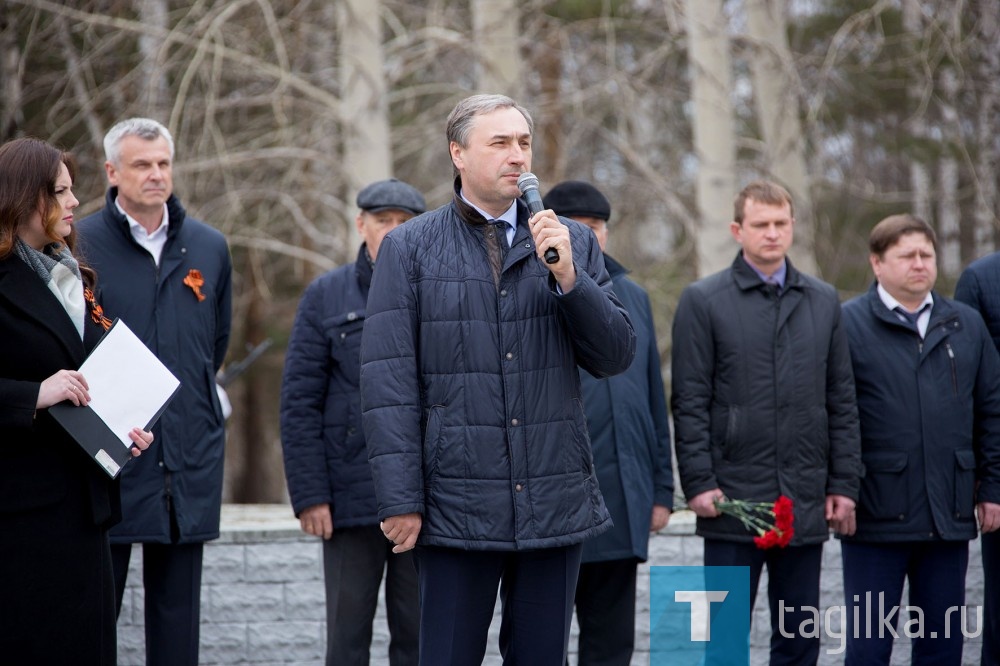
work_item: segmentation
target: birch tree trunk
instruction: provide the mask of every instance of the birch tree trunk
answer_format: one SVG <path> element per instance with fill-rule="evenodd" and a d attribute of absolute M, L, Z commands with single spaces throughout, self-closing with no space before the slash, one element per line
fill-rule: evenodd
<path fill-rule="evenodd" d="M 959 193 L 959 169 L 958 160 L 955 155 L 961 144 L 960 128 L 956 128 L 958 121 L 958 114 L 952 102 L 958 92 L 959 85 L 954 70 L 950 67 L 945 67 L 940 76 L 942 120 L 940 130 L 944 138 L 944 150 L 938 164 L 937 228 L 940 251 L 938 268 L 941 273 L 957 277 L 962 268 Z"/>
<path fill-rule="evenodd" d="M 355 130 L 353 122 L 347 119 L 340 123 L 341 107 L 347 114 L 347 107 L 343 106 L 317 116 L 311 124 L 310 141 L 322 155 L 330 156 L 327 160 L 310 162 L 306 170 L 307 187 L 318 188 L 335 183 L 334 191 L 346 190 L 341 215 L 332 215 L 313 199 L 304 203 L 304 213 L 311 228 L 303 229 L 298 244 L 309 250 L 317 250 L 316 240 L 324 236 L 333 240 L 331 257 L 337 265 L 353 260 L 357 236 L 353 221 L 356 214 L 353 197 L 358 188 L 368 184 L 359 178 L 357 182 L 348 180 L 354 172 L 354 161 L 357 157 L 348 155 L 348 150 L 355 150 L 352 144 Z M 341 84 L 340 79 L 347 70 L 347 65 L 338 68 L 339 58 L 340 38 L 331 39 L 329 35 L 339 35 L 340 11 L 337 4 L 325 3 L 319 7 L 314 19 L 319 30 L 310 33 L 308 65 L 312 80 L 317 86 L 335 96 L 339 94 Z M 296 267 L 301 270 L 303 287 L 326 268 L 304 259 Z M 391 172 L 391 167 L 381 163 L 371 167 L 370 171 L 377 175 L 370 180 L 382 179 Z M 381 159 L 388 163 L 391 159 L 390 139 L 386 138 L 384 147 L 378 149 L 387 153 Z M 359 144 L 356 149 L 363 152 L 364 145 Z M 339 160 L 342 151 L 347 159 Z M 339 165 L 339 170 L 331 173 Z"/>
<path fill-rule="evenodd" d="M 976 117 L 976 131 L 978 151 L 974 167 L 974 176 L 976 198 L 973 216 L 975 223 L 974 242 L 975 246 L 970 254 L 963 253 L 963 260 L 967 261 L 993 251 L 997 244 L 997 235 L 1000 231 L 1000 201 L 997 172 L 1000 167 L 1000 144 L 996 139 L 1000 134 L 1000 89 L 995 85 L 984 86 L 979 96 Z M 979 7 L 978 35 L 976 56 L 979 61 L 980 81 L 1000 82 L 1000 51 L 996 47 L 1000 37 L 1000 6 L 996 3 L 981 3 Z"/>
<path fill-rule="evenodd" d="M 910 163 L 910 181 L 913 203 L 913 213 L 933 225 L 931 195 L 931 178 L 928 166 L 914 158 Z M 928 139 L 927 123 L 922 111 L 917 111 L 924 108 L 923 99 L 927 87 L 922 72 L 914 65 L 908 89 L 909 108 L 914 110 L 907 124 L 911 138 L 916 141 L 922 142 Z M 903 0 L 902 11 L 904 31 L 914 39 L 918 38 L 924 27 L 918 0 Z"/>
<path fill-rule="evenodd" d="M 478 58 L 477 79 L 478 87 L 481 92 L 506 94 L 522 103 L 522 60 L 519 48 L 519 22 L 521 14 L 517 0 L 472 0 L 471 9 L 473 29 L 474 51 Z"/>
<path fill-rule="evenodd" d="M 752 41 L 750 60 L 756 107 L 764 141 L 764 158 L 772 178 L 786 187 L 793 197 L 795 214 L 795 239 L 789 254 L 798 269 L 811 274 L 818 273 L 815 251 L 815 219 L 805 152 L 805 143 L 800 114 L 801 102 L 799 93 L 800 87 L 787 39 L 787 22 L 783 3 L 776 0 L 746 0 L 748 33 Z"/>
<path fill-rule="evenodd" d="M 340 74 L 342 106 L 344 111 L 342 128 L 344 145 L 343 154 L 348 184 L 345 208 L 353 207 L 356 193 L 370 182 L 391 177 L 393 172 L 392 168 L 387 86 L 385 80 L 380 13 L 381 0 L 342 0 L 339 5 Z"/>
<path fill-rule="evenodd" d="M 169 88 L 166 77 L 166 72 L 161 55 L 163 44 L 162 38 L 149 32 L 141 32 L 138 41 L 140 60 L 140 84 L 142 88 L 139 95 L 139 106 L 146 115 L 164 123 L 168 123 L 169 95 Z M 166 34 L 169 27 L 167 0 L 136 0 L 136 10 L 141 22 L 146 26 L 160 30 L 160 34 Z"/>
<path fill-rule="evenodd" d="M 17 16 L 14 11 L 4 0 L 0 0 L 0 72 L 0 143 L 16 136 L 17 127 L 22 125 L 24 119 L 21 104 L 22 85 L 20 64 L 21 54 L 17 41 Z"/>
<path fill-rule="evenodd" d="M 731 263 L 735 249 L 728 227 L 733 215 L 730 203 L 737 192 L 735 173 L 735 135 L 733 111 L 730 95 L 732 88 L 727 20 L 723 12 L 723 0 L 686 0 L 686 10 L 692 86 L 694 150 L 699 163 L 696 186 L 697 214 L 698 220 L 696 231 L 697 276 L 701 277 L 721 270 Z"/>

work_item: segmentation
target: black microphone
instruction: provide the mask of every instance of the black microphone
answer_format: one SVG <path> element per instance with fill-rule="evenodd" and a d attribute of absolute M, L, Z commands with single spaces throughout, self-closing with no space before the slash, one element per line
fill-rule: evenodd
<path fill-rule="evenodd" d="M 532 172 L 524 172 L 519 177 L 517 181 L 517 185 L 532 216 L 545 209 L 542 199 L 539 193 L 539 180 Z M 545 263 L 552 264 L 558 262 L 560 259 L 557 249 L 549 247 L 544 254 Z"/>

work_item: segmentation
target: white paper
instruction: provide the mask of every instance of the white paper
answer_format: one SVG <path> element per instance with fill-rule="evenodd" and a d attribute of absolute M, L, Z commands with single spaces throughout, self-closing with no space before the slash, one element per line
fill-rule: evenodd
<path fill-rule="evenodd" d="M 128 432 L 134 427 L 145 427 L 177 389 L 180 382 L 121 320 L 117 320 L 79 369 L 88 384 L 91 401 L 88 406 L 98 415 L 127 448 L 133 444 Z"/>

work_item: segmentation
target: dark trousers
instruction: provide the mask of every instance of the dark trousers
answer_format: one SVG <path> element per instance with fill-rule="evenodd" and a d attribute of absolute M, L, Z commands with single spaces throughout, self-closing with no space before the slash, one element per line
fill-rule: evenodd
<path fill-rule="evenodd" d="M 1000 532 L 995 531 L 981 535 L 982 561 L 985 581 L 984 590 L 984 629 L 982 633 L 982 649 L 981 662 L 982 666 L 997 666 L 1000 662 Z"/>
<path fill-rule="evenodd" d="M 748 566 L 750 570 L 750 602 L 751 612 L 754 605 L 761 572 L 766 564 L 768 573 L 768 595 L 771 619 L 770 664 L 774 666 L 815 664 L 818 659 L 820 643 L 818 635 L 814 638 L 802 636 L 798 630 L 804 621 L 815 619 L 811 609 L 819 609 L 819 587 L 822 553 L 822 544 L 782 548 L 760 549 L 751 542 L 732 542 L 705 538 L 704 562 L 706 566 Z"/>
<path fill-rule="evenodd" d="M 392 545 L 377 526 L 335 529 L 331 539 L 324 541 L 323 547 L 327 616 L 327 666 L 369 666 L 372 625 L 378 602 L 379 588 L 385 571 L 385 596 L 387 621 L 390 633 L 389 662 L 391 666 L 416 666 L 418 661 L 419 609 L 417 578 L 412 553 L 392 554 Z"/>
<path fill-rule="evenodd" d="M 514 552 L 469 551 L 437 547 L 417 547 L 415 557 L 420 590 L 420 665 L 425 666 L 470 665 L 481 664 L 485 655 L 488 631 L 491 623 L 499 584 L 502 614 L 499 642 L 504 666 L 563 666 L 565 662 L 577 579 L 583 547 L 578 544 L 573 546 Z"/>
<path fill-rule="evenodd" d="M 197 666 L 198 660 L 200 617 L 200 594 L 202 567 L 203 544 L 163 544 L 147 543 L 143 545 L 143 572 L 146 661 L 147 666 Z M 120 614 L 132 548 L 129 543 L 111 546 L 117 601 L 117 610 Z"/>
<path fill-rule="evenodd" d="M 900 543 L 872 543 L 842 542 L 847 639 L 845 666 L 889 665 L 893 646 L 893 635 L 889 630 L 914 618 L 903 613 L 902 607 L 886 622 L 894 606 L 900 606 L 904 580 L 909 582 L 909 604 L 922 610 L 922 637 L 912 638 L 910 665 L 915 666 L 942 666 L 962 664 L 963 637 L 960 610 L 947 612 L 952 606 L 959 610 L 965 600 L 965 582 L 968 559 L 968 541 L 932 541 Z M 859 612 L 858 627 L 854 622 L 854 612 Z"/>
<path fill-rule="evenodd" d="M 575 605 L 579 629 L 578 652 L 578 666 L 629 666 L 634 647 L 637 559 L 626 559 L 581 564 L 576 590 Z"/>

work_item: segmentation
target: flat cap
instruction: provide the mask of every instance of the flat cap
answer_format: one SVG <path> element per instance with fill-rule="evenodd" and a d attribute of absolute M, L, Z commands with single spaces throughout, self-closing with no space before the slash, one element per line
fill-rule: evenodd
<path fill-rule="evenodd" d="M 558 215 L 565 217 L 591 217 L 606 221 L 610 218 L 611 208 L 609 200 L 594 186 L 584 181 L 565 181 L 553 187 L 543 198 L 543 203 L 545 207 L 552 210 Z"/>
<path fill-rule="evenodd" d="M 425 197 L 416 189 L 403 181 L 393 178 L 374 182 L 368 185 L 359 192 L 356 200 L 357 206 L 361 209 L 372 213 L 387 210 L 400 210 L 409 212 L 417 215 L 426 211 Z"/>

